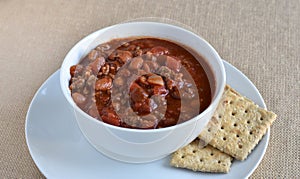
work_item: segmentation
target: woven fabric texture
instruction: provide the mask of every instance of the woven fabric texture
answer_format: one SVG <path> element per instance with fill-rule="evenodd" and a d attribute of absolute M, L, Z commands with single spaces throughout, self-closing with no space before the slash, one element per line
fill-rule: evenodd
<path fill-rule="evenodd" d="M 0 178 L 44 178 L 34 163 L 30 155 L 26 144 L 24 126 L 28 107 L 36 91 L 47 78 L 59 68 L 66 54 L 75 43 L 85 36 L 92 32 L 107 26 L 140 18 L 152 17 L 154 19 L 163 18 L 191 29 L 212 44 L 219 53 L 221 57 L 231 63 L 249 77 L 259 90 L 265 100 L 267 107 L 279 115 L 271 128 L 271 135 L 265 157 L 250 178 L 300 178 L 299 154 L 300 140 L 300 72 L 300 0 L 283 1 L 277 0 L 269 0 L 237 1 L 233 0 L 219 1 L 204 0 L 200 1 L 194 0 L 185 1 L 179 0 L 154 1 L 134 0 L 121 1 L 113 0 L 90 0 L 82 1 L 78 0 L 64 1 L 53 0 L 49 1 L 29 0 L 25 1 L 9 0 L 1 0 L 0 5 L 0 116 Z"/>

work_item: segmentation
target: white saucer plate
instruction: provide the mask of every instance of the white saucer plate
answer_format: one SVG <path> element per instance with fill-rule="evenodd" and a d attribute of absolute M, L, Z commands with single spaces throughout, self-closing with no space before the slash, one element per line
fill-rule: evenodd
<path fill-rule="evenodd" d="M 39 170 L 48 178 L 122 178 L 140 179 L 165 178 L 179 179 L 220 178 L 246 178 L 251 175 L 260 162 L 267 148 L 270 132 L 269 130 L 247 159 L 242 162 L 234 160 L 229 174 L 215 174 L 195 172 L 183 169 L 174 168 L 169 166 L 169 157 L 153 162 L 144 164 L 132 164 L 120 162 L 106 157 L 94 149 L 87 141 L 82 134 L 77 124 L 72 110 L 67 107 L 67 103 L 61 91 L 59 84 L 59 70 L 47 79 L 37 92 L 34 97 L 28 110 L 25 127 L 26 140 L 31 155 Z M 225 61 L 224 62 L 227 78 L 227 83 L 242 94 L 246 96 L 262 107 L 266 107 L 264 101 L 259 92 L 250 80 L 240 71 Z"/>

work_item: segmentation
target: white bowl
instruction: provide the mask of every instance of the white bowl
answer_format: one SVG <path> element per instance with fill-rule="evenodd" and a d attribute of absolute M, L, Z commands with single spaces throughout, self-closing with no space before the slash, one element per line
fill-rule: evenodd
<path fill-rule="evenodd" d="M 103 154 L 111 158 L 125 162 L 136 163 L 141 163 L 153 161 L 165 157 L 178 149 L 186 145 L 196 138 L 211 118 L 215 110 L 223 92 L 225 85 L 225 70 L 221 59 L 218 54 L 210 44 L 200 37 L 191 32 L 179 27 L 167 24 L 152 22 L 133 22 L 114 25 L 97 31 L 89 35 L 77 43 L 70 51 L 65 58 L 61 67 L 60 74 L 60 82 L 62 91 L 70 105 L 74 110 L 77 122 L 82 132 L 88 141 L 99 151 Z M 80 109 L 73 101 L 69 87 L 70 74 L 69 70 L 71 66 L 77 64 L 87 53 L 98 45 L 116 38 L 132 37 L 133 36 L 149 36 L 167 39 L 189 47 L 204 57 L 205 61 L 200 62 L 208 74 L 212 90 L 212 101 L 208 108 L 200 114 L 193 118 L 183 123 L 173 126 L 164 128 L 143 130 L 144 129 L 132 129 L 117 127 L 100 121 L 93 118 Z"/>

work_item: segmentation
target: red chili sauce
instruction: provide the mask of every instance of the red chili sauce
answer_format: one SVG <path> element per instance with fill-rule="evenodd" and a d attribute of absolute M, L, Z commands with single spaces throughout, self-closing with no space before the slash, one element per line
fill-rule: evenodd
<path fill-rule="evenodd" d="M 208 78 L 202 66 L 197 60 L 205 60 L 198 54 L 197 59 L 190 53 L 190 49 L 167 40 L 148 37 L 136 38 L 115 39 L 106 43 L 99 45 L 80 61 L 80 63 L 71 67 L 70 70 L 71 77 L 69 86 L 73 100 L 81 109 L 91 116 L 106 123 L 121 127 L 143 129 L 161 128 L 175 125 L 186 121 L 194 117 L 206 109 L 211 102 L 211 90 Z"/>

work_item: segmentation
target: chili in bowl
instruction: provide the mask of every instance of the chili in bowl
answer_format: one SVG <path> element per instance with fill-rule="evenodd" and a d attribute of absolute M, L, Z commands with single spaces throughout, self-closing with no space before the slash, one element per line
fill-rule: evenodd
<path fill-rule="evenodd" d="M 211 90 L 208 78 L 202 66 L 190 52 L 184 48 L 172 42 L 166 40 L 149 37 L 132 37 L 130 38 L 116 39 L 99 45 L 85 56 L 78 64 L 70 67 L 70 88 L 72 97 L 75 103 L 84 111 L 91 116 L 106 123 L 122 127 L 144 129 L 151 129 L 167 127 L 181 123 L 191 119 L 206 109 L 209 105 L 211 101 Z M 199 55 L 196 58 L 204 58 Z"/>
<path fill-rule="evenodd" d="M 74 110 L 75 117 L 82 132 L 88 141 L 99 151 L 109 157 L 125 162 L 140 163 L 152 161 L 163 157 L 194 140 L 211 118 L 223 91 L 225 84 L 225 71 L 222 61 L 216 51 L 204 40 L 195 34 L 179 27 L 167 24 L 151 22 L 135 22 L 115 25 L 98 31 L 88 36 L 76 44 L 67 55 L 63 62 L 60 74 L 61 88 L 70 105 Z"/>

